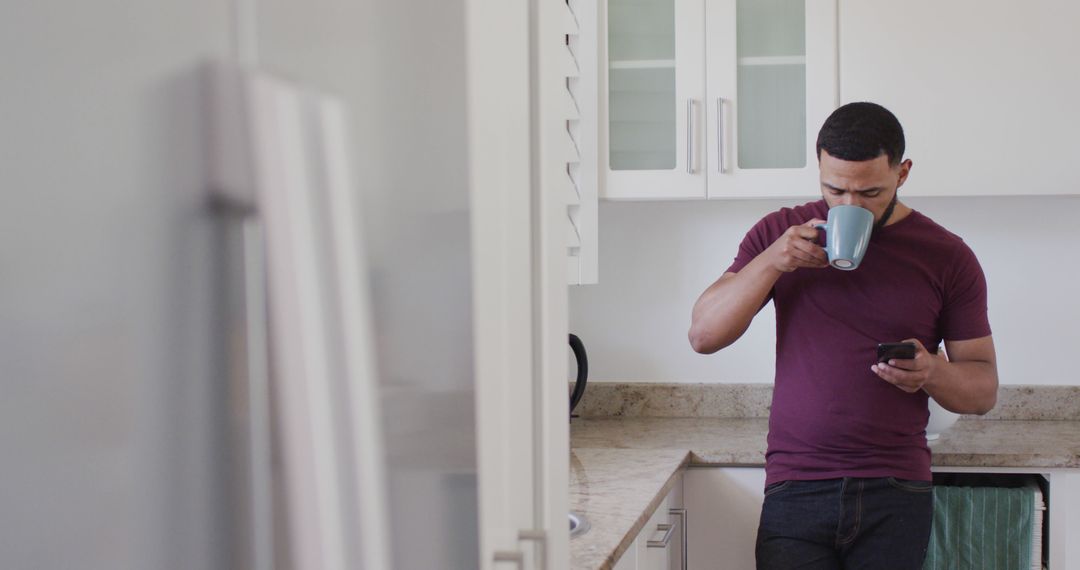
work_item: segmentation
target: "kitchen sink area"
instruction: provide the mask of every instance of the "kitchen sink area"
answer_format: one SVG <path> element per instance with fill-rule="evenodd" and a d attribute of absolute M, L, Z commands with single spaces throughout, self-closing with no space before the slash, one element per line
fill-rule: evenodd
<path fill-rule="evenodd" d="M 570 539 L 571 537 L 572 539 L 585 533 L 590 529 L 590 525 L 587 519 L 582 515 L 570 511 L 569 516 Z"/>

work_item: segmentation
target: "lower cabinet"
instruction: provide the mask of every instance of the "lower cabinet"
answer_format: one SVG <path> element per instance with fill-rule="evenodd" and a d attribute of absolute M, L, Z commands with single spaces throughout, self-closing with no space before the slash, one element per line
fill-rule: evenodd
<path fill-rule="evenodd" d="M 692 510 L 693 522 L 687 526 L 689 570 L 742 570 L 755 567 L 755 548 L 757 528 L 764 498 L 765 469 L 758 467 L 690 467 L 685 471 L 683 484 L 684 502 Z M 948 476 L 961 474 L 976 475 L 983 479 L 982 485 L 1007 486 L 1000 483 L 1001 476 L 1035 476 L 1040 480 L 1046 509 L 1043 513 L 1042 549 L 1033 544 L 1036 566 L 1042 560 L 1047 568 L 1080 568 L 1080 543 L 1075 538 L 1080 531 L 1080 469 L 1050 469 L 1040 472 L 1025 468 L 1001 468 L 987 467 L 971 468 L 935 467 L 935 485 L 949 484 Z M 653 568 L 644 566 L 628 566 L 625 568 Z"/>
<path fill-rule="evenodd" d="M 755 567 L 755 541 L 764 495 L 765 471 L 759 467 L 690 467 L 684 474 L 684 503 L 693 509 L 693 523 L 688 526 L 688 563 L 686 567 L 690 570 L 743 570 Z"/>
<path fill-rule="evenodd" d="M 685 570 L 688 520 L 689 516 L 684 506 L 684 486 L 682 476 L 656 509 L 637 536 L 634 542 L 620 558 L 615 565 L 614 570 Z"/>

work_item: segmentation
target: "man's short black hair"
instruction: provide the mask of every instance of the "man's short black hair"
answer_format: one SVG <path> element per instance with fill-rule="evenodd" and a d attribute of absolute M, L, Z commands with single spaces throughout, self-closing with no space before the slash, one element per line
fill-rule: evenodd
<path fill-rule="evenodd" d="M 856 102 L 844 105 L 835 110 L 825 121 L 817 137 L 816 150 L 819 161 L 823 148 L 831 156 L 844 160 L 853 161 L 871 160 L 883 154 L 887 155 L 890 166 L 896 166 L 902 160 L 905 148 L 905 141 L 902 127 L 898 120 L 890 111 L 878 104 L 867 102 Z"/>

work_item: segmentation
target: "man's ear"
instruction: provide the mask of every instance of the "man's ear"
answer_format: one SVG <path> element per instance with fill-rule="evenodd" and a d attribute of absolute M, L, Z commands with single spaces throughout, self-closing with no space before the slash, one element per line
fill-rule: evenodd
<path fill-rule="evenodd" d="M 913 164 L 912 160 L 906 159 L 899 164 L 900 173 L 898 181 L 897 188 L 903 185 L 908 177 Z"/>

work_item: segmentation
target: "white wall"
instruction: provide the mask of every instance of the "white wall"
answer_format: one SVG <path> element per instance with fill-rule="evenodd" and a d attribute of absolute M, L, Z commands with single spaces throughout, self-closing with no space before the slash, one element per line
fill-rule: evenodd
<path fill-rule="evenodd" d="M 771 304 L 761 311 L 745 335 L 735 344 L 711 356 L 698 355 L 690 349 L 686 336 L 691 308 L 698 295 L 728 267 L 745 232 L 766 212 L 805 200 L 722 201 L 602 203 L 600 209 L 600 284 L 571 288 L 570 330 L 581 337 L 589 354 L 590 380 L 607 381 L 711 382 L 773 382 L 775 322 Z M 1048 198 L 912 198 L 904 201 L 964 238 L 979 257 L 988 279 L 990 314 L 1002 383 L 1080 385 L 1071 357 L 1080 344 L 1080 296 L 1077 292 L 1080 260 L 1074 245 L 1080 241 L 1080 196 Z"/>

